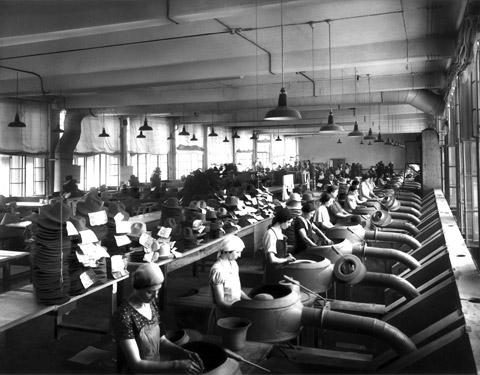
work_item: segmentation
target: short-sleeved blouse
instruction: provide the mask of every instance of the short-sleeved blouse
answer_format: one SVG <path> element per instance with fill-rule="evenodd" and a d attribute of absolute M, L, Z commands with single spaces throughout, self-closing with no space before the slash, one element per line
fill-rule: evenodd
<path fill-rule="evenodd" d="M 158 308 L 156 303 L 153 299 L 150 303 L 152 314 L 152 319 L 149 320 L 126 301 L 122 304 L 114 314 L 113 319 L 113 329 L 115 337 L 118 342 L 129 339 L 138 339 L 141 329 L 148 324 L 158 324 L 160 327 L 161 336 L 165 333 L 163 326 L 161 323 Z"/>

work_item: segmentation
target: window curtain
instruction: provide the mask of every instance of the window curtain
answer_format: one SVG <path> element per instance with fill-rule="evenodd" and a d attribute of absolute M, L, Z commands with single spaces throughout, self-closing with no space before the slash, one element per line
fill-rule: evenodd
<path fill-rule="evenodd" d="M 144 117 L 129 118 L 129 152 L 135 154 L 167 154 L 169 150 L 169 141 L 167 138 L 170 132 L 169 127 L 169 120 L 164 118 L 147 118 L 148 124 L 154 129 L 150 131 L 144 131 L 143 134 L 146 138 L 136 138 L 140 133 L 139 129 L 144 123 Z"/>
<path fill-rule="evenodd" d="M 13 154 L 34 154 L 47 153 L 48 147 L 48 112 L 46 103 L 18 102 L 18 113 L 21 121 L 26 124 L 26 128 L 11 128 L 7 125 L 14 120 L 17 109 L 17 103 L 10 101 L 2 101 L 0 104 L 0 123 L 2 127 L 2 135 L 0 138 L 0 153 Z"/>
<path fill-rule="evenodd" d="M 79 141 L 74 152 L 77 154 L 95 154 L 99 153 L 112 154 L 116 154 L 120 152 L 120 124 L 117 116 L 105 116 L 99 115 L 98 117 L 88 116 L 82 119 L 81 125 L 82 129 Z M 99 137 L 103 127 L 110 137 Z"/>
<path fill-rule="evenodd" d="M 221 127 L 216 127 L 215 132 L 219 135 L 216 137 L 211 137 L 207 136 L 207 164 L 209 168 L 223 164 L 233 162 L 232 141 L 232 133 L 231 128 Z M 208 126 L 207 133 L 210 134 L 212 128 Z M 226 136 L 229 142 L 223 142 Z"/>
<path fill-rule="evenodd" d="M 249 139 L 252 135 L 252 130 L 238 130 L 238 134 L 241 138 L 235 139 L 235 146 L 236 164 L 239 171 L 247 170 L 252 168 L 253 160 L 253 140 Z"/>

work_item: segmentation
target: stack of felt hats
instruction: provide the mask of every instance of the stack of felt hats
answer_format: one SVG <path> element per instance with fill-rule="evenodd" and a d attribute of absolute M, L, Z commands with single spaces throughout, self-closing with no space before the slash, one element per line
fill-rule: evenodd
<path fill-rule="evenodd" d="M 86 290 L 79 276 L 90 269 L 89 268 L 80 263 L 77 256 L 77 251 L 81 251 L 78 245 L 81 241 L 81 238 L 79 234 L 70 236 L 71 240 L 71 244 L 72 250 L 69 259 L 69 273 L 71 282 L 70 283 L 70 295 L 76 295 L 83 294 Z M 82 231 L 87 229 L 86 224 L 86 220 L 83 216 L 70 217 L 70 221 L 78 232 Z"/>
<path fill-rule="evenodd" d="M 121 202 L 115 202 L 111 201 L 113 202 L 109 202 L 107 209 L 107 222 L 106 226 L 107 230 L 107 234 L 102 243 L 107 249 L 110 255 L 116 255 L 125 253 L 127 250 L 123 245 L 120 249 L 117 245 L 115 240 L 116 230 L 116 224 L 115 217 L 120 213 L 123 217 L 120 221 L 128 221 L 130 215 L 126 212 L 125 207 Z"/>
<path fill-rule="evenodd" d="M 89 214 L 93 214 L 93 213 L 106 210 L 104 207 L 104 203 L 98 196 L 96 189 L 88 193 L 83 201 L 78 201 L 76 208 L 76 215 L 84 217 L 86 221 L 87 228 L 92 230 L 101 242 L 107 235 L 107 230 L 106 223 L 102 225 L 91 225 Z"/>
<path fill-rule="evenodd" d="M 286 208 L 295 216 L 301 215 L 302 201 L 300 194 L 296 193 L 291 193 L 286 203 Z"/>
<path fill-rule="evenodd" d="M 69 300 L 70 279 L 69 270 L 69 260 L 71 252 L 71 242 L 67 235 L 66 222 L 71 216 L 72 212 L 70 208 L 60 201 L 57 201 L 47 206 L 43 207 L 34 228 L 34 233 L 35 243 L 33 248 L 32 267 L 32 280 L 37 300 L 41 303 L 48 305 L 62 304 Z"/>
<path fill-rule="evenodd" d="M 162 225 L 165 226 L 167 218 L 172 218 L 178 223 L 182 221 L 182 208 L 179 203 L 178 199 L 174 197 L 169 197 L 163 204 L 161 208 Z"/>

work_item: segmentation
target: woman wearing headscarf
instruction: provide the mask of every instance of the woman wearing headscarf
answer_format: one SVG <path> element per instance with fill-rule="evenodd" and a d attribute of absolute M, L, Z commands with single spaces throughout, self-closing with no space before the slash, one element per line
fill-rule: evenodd
<path fill-rule="evenodd" d="M 220 308 L 227 308 L 235 302 L 241 299 L 250 299 L 241 288 L 239 273 L 239 268 L 236 260 L 241 257 L 241 254 L 245 247 L 242 239 L 235 235 L 231 235 L 226 237 L 218 254 L 217 260 L 213 265 L 211 269 L 209 278 L 215 305 Z"/>
<path fill-rule="evenodd" d="M 288 208 L 281 208 L 275 213 L 270 226 L 263 236 L 263 246 L 265 253 L 265 279 L 267 283 L 276 282 L 278 272 L 277 271 L 281 265 L 295 261 L 295 257 L 287 252 L 286 236 L 284 236 L 283 231 L 290 227 L 293 221 L 293 216 Z"/>
<path fill-rule="evenodd" d="M 113 326 L 115 337 L 125 356 L 129 370 L 135 373 L 171 373 L 200 374 L 203 370 L 203 363 L 198 355 L 170 342 L 165 336 L 156 302 L 156 298 L 164 280 L 164 276 L 158 265 L 150 263 L 140 265 L 133 275 L 133 292 L 114 314 L 113 321 Z"/>

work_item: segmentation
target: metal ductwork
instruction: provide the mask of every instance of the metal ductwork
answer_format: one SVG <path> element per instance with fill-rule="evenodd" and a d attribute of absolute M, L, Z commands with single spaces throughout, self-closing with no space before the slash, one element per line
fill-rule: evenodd
<path fill-rule="evenodd" d="M 394 219 L 406 220 L 409 222 L 415 225 L 417 225 L 421 223 L 421 220 L 417 217 L 409 213 L 401 212 L 390 212 L 390 214 L 393 220 Z"/>
<path fill-rule="evenodd" d="M 421 248 L 421 243 L 414 238 L 408 235 L 401 233 L 380 232 L 376 230 L 366 230 L 365 233 L 365 240 L 381 241 L 392 242 L 397 242 L 405 244 L 409 246 L 413 249 Z"/>
<path fill-rule="evenodd" d="M 382 273 L 372 272 L 366 272 L 364 277 L 359 284 L 364 285 L 371 285 L 391 288 L 395 290 L 405 297 L 407 300 L 411 300 L 415 298 L 420 295 L 416 288 L 408 281 L 399 276 L 395 275 Z"/>
<path fill-rule="evenodd" d="M 403 220 L 393 219 L 392 219 L 391 223 L 388 224 L 381 228 L 376 228 L 382 231 L 383 230 L 389 231 L 387 230 L 389 229 L 399 229 L 405 231 L 414 236 L 418 235 L 421 231 L 415 226 L 409 222 Z"/>
<path fill-rule="evenodd" d="M 354 315 L 344 313 L 325 309 L 319 309 L 304 307 L 302 311 L 301 321 L 303 325 L 316 326 L 322 329 L 328 329 L 352 333 L 353 332 L 367 334 L 385 341 L 399 354 L 404 355 L 411 353 L 417 349 L 415 345 L 405 334 L 395 327 L 383 321 L 374 318 Z"/>
<path fill-rule="evenodd" d="M 368 257 L 372 257 L 384 259 L 391 259 L 403 264 L 410 269 L 413 270 L 420 267 L 420 262 L 410 255 L 399 250 L 386 248 L 375 247 L 371 247 L 361 243 L 353 244 L 352 254 L 361 257 L 365 256 Z"/>
<path fill-rule="evenodd" d="M 427 89 L 419 89 L 415 90 L 408 90 L 385 92 L 386 91 L 381 92 L 381 99 L 382 103 L 406 103 L 428 114 L 435 116 L 439 116 L 443 115 L 445 104 L 442 96 L 438 95 Z"/>

